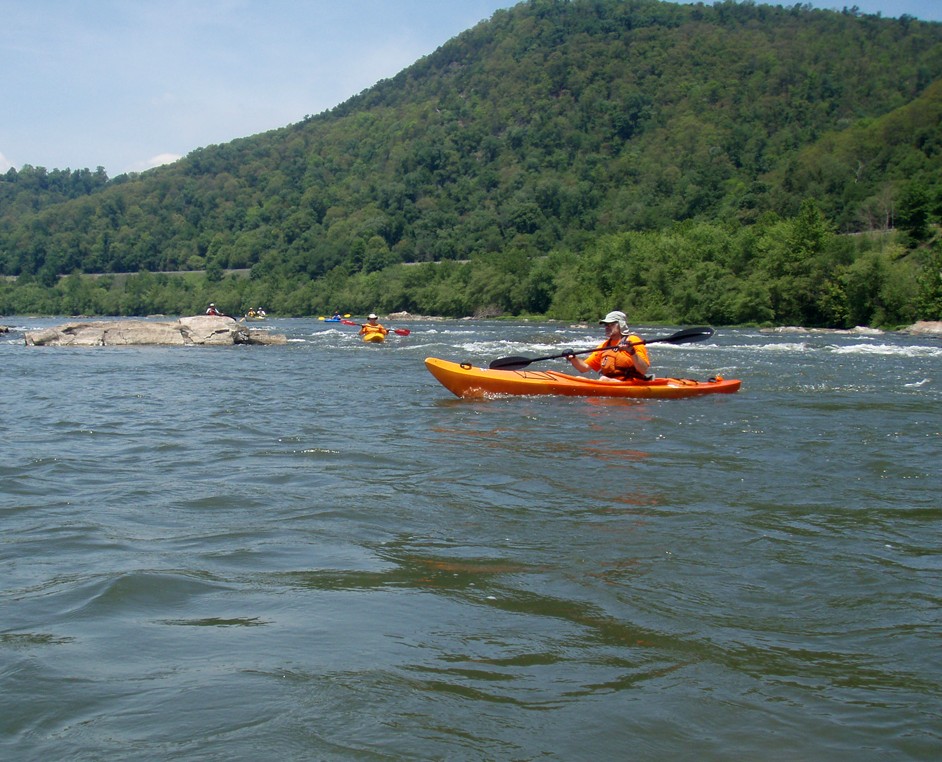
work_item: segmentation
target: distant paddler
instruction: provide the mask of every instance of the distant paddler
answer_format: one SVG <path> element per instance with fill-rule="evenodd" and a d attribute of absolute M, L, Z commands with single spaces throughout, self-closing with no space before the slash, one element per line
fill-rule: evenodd
<path fill-rule="evenodd" d="M 374 313 L 370 313 L 367 318 L 368 322 L 362 325 L 359 333 L 365 342 L 374 343 L 379 343 L 384 341 L 389 332 L 385 327 L 378 323 L 378 316 Z"/>
<path fill-rule="evenodd" d="M 335 311 L 335 312 L 331 317 L 327 317 L 321 316 L 318 318 L 320 321 L 331 322 L 343 322 L 343 319 L 351 317 L 352 316 L 348 313 L 341 315 L 339 311 Z"/>
<path fill-rule="evenodd" d="M 378 319 L 377 314 L 371 313 L 366 324 L 362 324 L 351 320 L 343 319 L 340 322 L 345 325 L 360 328 L 359 334 L 363 336 L 363 341 L 378 343 L 383 342 L 390 331 L 400 336 L 409 336 L 411 332 L 409 329 L 401 328 L 388 329 L 376 322 Z"/>

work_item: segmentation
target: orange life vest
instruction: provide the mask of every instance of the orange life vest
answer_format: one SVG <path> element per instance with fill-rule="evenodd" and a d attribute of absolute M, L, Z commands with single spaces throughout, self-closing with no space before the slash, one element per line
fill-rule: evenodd
<path fill-rule="evenodd" d="M 362 325 L 360 334 L 365 336 L 378 334 L 384 337 L 389 333 L 388 329 L 378 324 L 371 324 L 367 323 Z"/>
<path fill-rule="evenodd" d="M 607 347 L 592 355 L 593 359 L 598 358 L 598 365 L 597 369 L 603 376 L 619 379 L 641 379 L 647 377 L 636 369 L 634 360 L 635 355 L 630 354 L 624 346 L 620 347 L 616 345 Z M 645 345 L 641 343 L 633 344 L 636 354 L 649 364 L 647 349 Z M 627 336 L 627 341 L 632 342 L 640 341 L 640 338 L 634 335 Z"/>

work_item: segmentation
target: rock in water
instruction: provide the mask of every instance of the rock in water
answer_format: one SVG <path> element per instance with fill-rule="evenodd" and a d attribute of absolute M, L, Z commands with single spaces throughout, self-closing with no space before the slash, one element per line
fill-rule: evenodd
<path fill-rule="evenodd" d="M 228 317 L 198 315 L 191 317 L 184 317 L 174 322 L 158 322 L 139 320 L 84 322 L 73 322 L 42 330 L 26 332 L 25 343 L 30 346 L 90 346 L 193 345 L 286 344 L 286 336 L 265 331 L 252 330 Z"/>

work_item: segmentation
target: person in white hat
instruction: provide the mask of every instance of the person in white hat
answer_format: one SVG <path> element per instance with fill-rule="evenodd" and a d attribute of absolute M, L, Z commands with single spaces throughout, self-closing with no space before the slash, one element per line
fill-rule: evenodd
<path fill-rule="evenodd" d="M 650 362 L 646 347 L 640 337 L 630 332 L 625 313 L 620 311 L 611 311 L 598 323 L 605 326 L 606 338 L 595 351 L 583 359 L 571 353 L 567 358 L 575 369 L 582 373 L 594 371 L 600 373 L 601 377 L 616 380 L 644 379 L 648 377 Z"/>
<path fill-rule="evenodd" d="M 390 331 L 378 323 L 378 316 L 374 313 L 368 314 L 368 322 L 362 325 L 359 333 L 364 336 L 364 340 L 368 340 L 370 336 L 375 336 L 374 341 L 378 338 L 377 334 L 384 338 Z"/>

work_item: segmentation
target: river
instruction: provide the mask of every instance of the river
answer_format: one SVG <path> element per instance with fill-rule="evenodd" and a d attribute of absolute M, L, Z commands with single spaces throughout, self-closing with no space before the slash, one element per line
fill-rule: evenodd
<path fill-rule="evenodd" d="M 741 392 L 686 400 L 644 401 L 545 397 L 459 400 L 438 385 L 421 363 L 427 355 L 482 364 L 504 355 L 537 355 L 592 346 L 602 329 L 565 323 L 419 320 L 386 324 L 411 330 L 378 346 L 360 343 L 355 329 L 308 319 L 271 319 L 260 326 L 288 336 L 286 346 L 66 348 L 24 346 L 22 331 L 58 324 L 65 319 L 5 317 L 11 332 L 0 337 L 3 446 L 0 468 L 0 754 L 4 759 L 397 760 L 930 760 L 942 753 L 942 340 L 894 333 L 722 330 L 696 345 L 651 345 L 654 368 L 664 376 L 741 378 Z M 642 337 L 665 336 L 678 327 L 640 327 Z"/>

